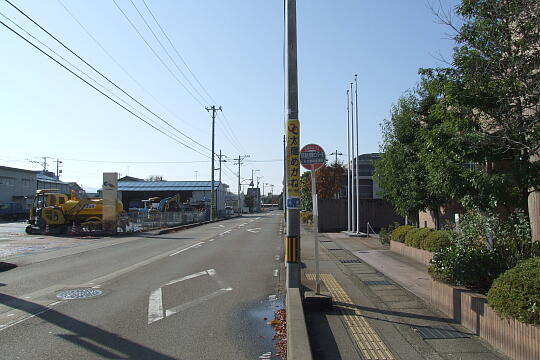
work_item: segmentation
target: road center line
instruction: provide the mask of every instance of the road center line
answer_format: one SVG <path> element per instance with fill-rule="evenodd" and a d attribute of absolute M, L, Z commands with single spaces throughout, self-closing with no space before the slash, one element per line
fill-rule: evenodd
<path fill-rule="evenodd" d="M 179 250 L 171 254 L 169 254 L 169 256 L 173 256 L 188 250 L 192 248 L 198 247 L 205 243 L 204 242 L 200 242 L 186 248 Z"/>

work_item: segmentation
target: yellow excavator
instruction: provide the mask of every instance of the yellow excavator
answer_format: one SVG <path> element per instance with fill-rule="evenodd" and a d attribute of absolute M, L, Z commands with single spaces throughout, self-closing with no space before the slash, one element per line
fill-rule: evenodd
<path fill-rule="evenodd" d="M 29 224 L 26 228 L 27 234 L 38 234 L 49 233 L 58 234 L 65 233 L 70 227 L 84 231 L 98 231 L 102 229 L 103 209 L 103 199 L 99 198 L 88 198 L 78 199 L 73 190 L 70 197 L 64 194 L 58 193 L 56 190 L 46 189 L 44 190 L 36 190 L 35 197 L 29 215 Z M 116 209 L 119 216 L 119 227 L 125 222 L 125 215 L 122 203 L 117 200 Z"/>

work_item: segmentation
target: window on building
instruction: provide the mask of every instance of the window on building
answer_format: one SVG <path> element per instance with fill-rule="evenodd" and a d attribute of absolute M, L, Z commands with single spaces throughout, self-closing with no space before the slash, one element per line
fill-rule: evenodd
<path fill-rule="evenodd" d="M 14 186 L 15 184 L 15 178 L 9 177 L 0 176 L 0 186 Z"/>
<path fill-rule="evenodd" d="M 24 187 L 31 187 L 33 182 L 32 179 L 23 178 L 22 181 L 23 188 Z"/>

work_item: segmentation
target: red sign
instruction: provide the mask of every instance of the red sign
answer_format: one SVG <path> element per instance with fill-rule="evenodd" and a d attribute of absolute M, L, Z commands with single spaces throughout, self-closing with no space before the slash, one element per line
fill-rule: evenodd
<path fill-rule="evenodd" d="M 324 150 L 319 145 L 313 144 L 308 144 L 301 149 L 300 154 L 300 162 L 303 167 L 309 170 L 316 170 L 323 166 L 326 161 L 326 156 Z"/>

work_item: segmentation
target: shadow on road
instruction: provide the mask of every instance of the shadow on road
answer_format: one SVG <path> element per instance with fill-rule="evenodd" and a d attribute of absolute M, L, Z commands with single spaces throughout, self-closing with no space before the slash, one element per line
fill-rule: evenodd
<path fill-rule="evenodd" d="M 25 312 L 51 324 L 62 328 L 74 334 L 72 335 L 63 334 L 58 336 L 101 357 L 110 358 L 148 359 L 167 360 L 173 360 L 174 358 L 163 354 L 144 346 L 124 338 L 118 335 L 104 330 L 61 313 L 51 308 L 5 294 L 0 294 L 0 303 Z"/>

